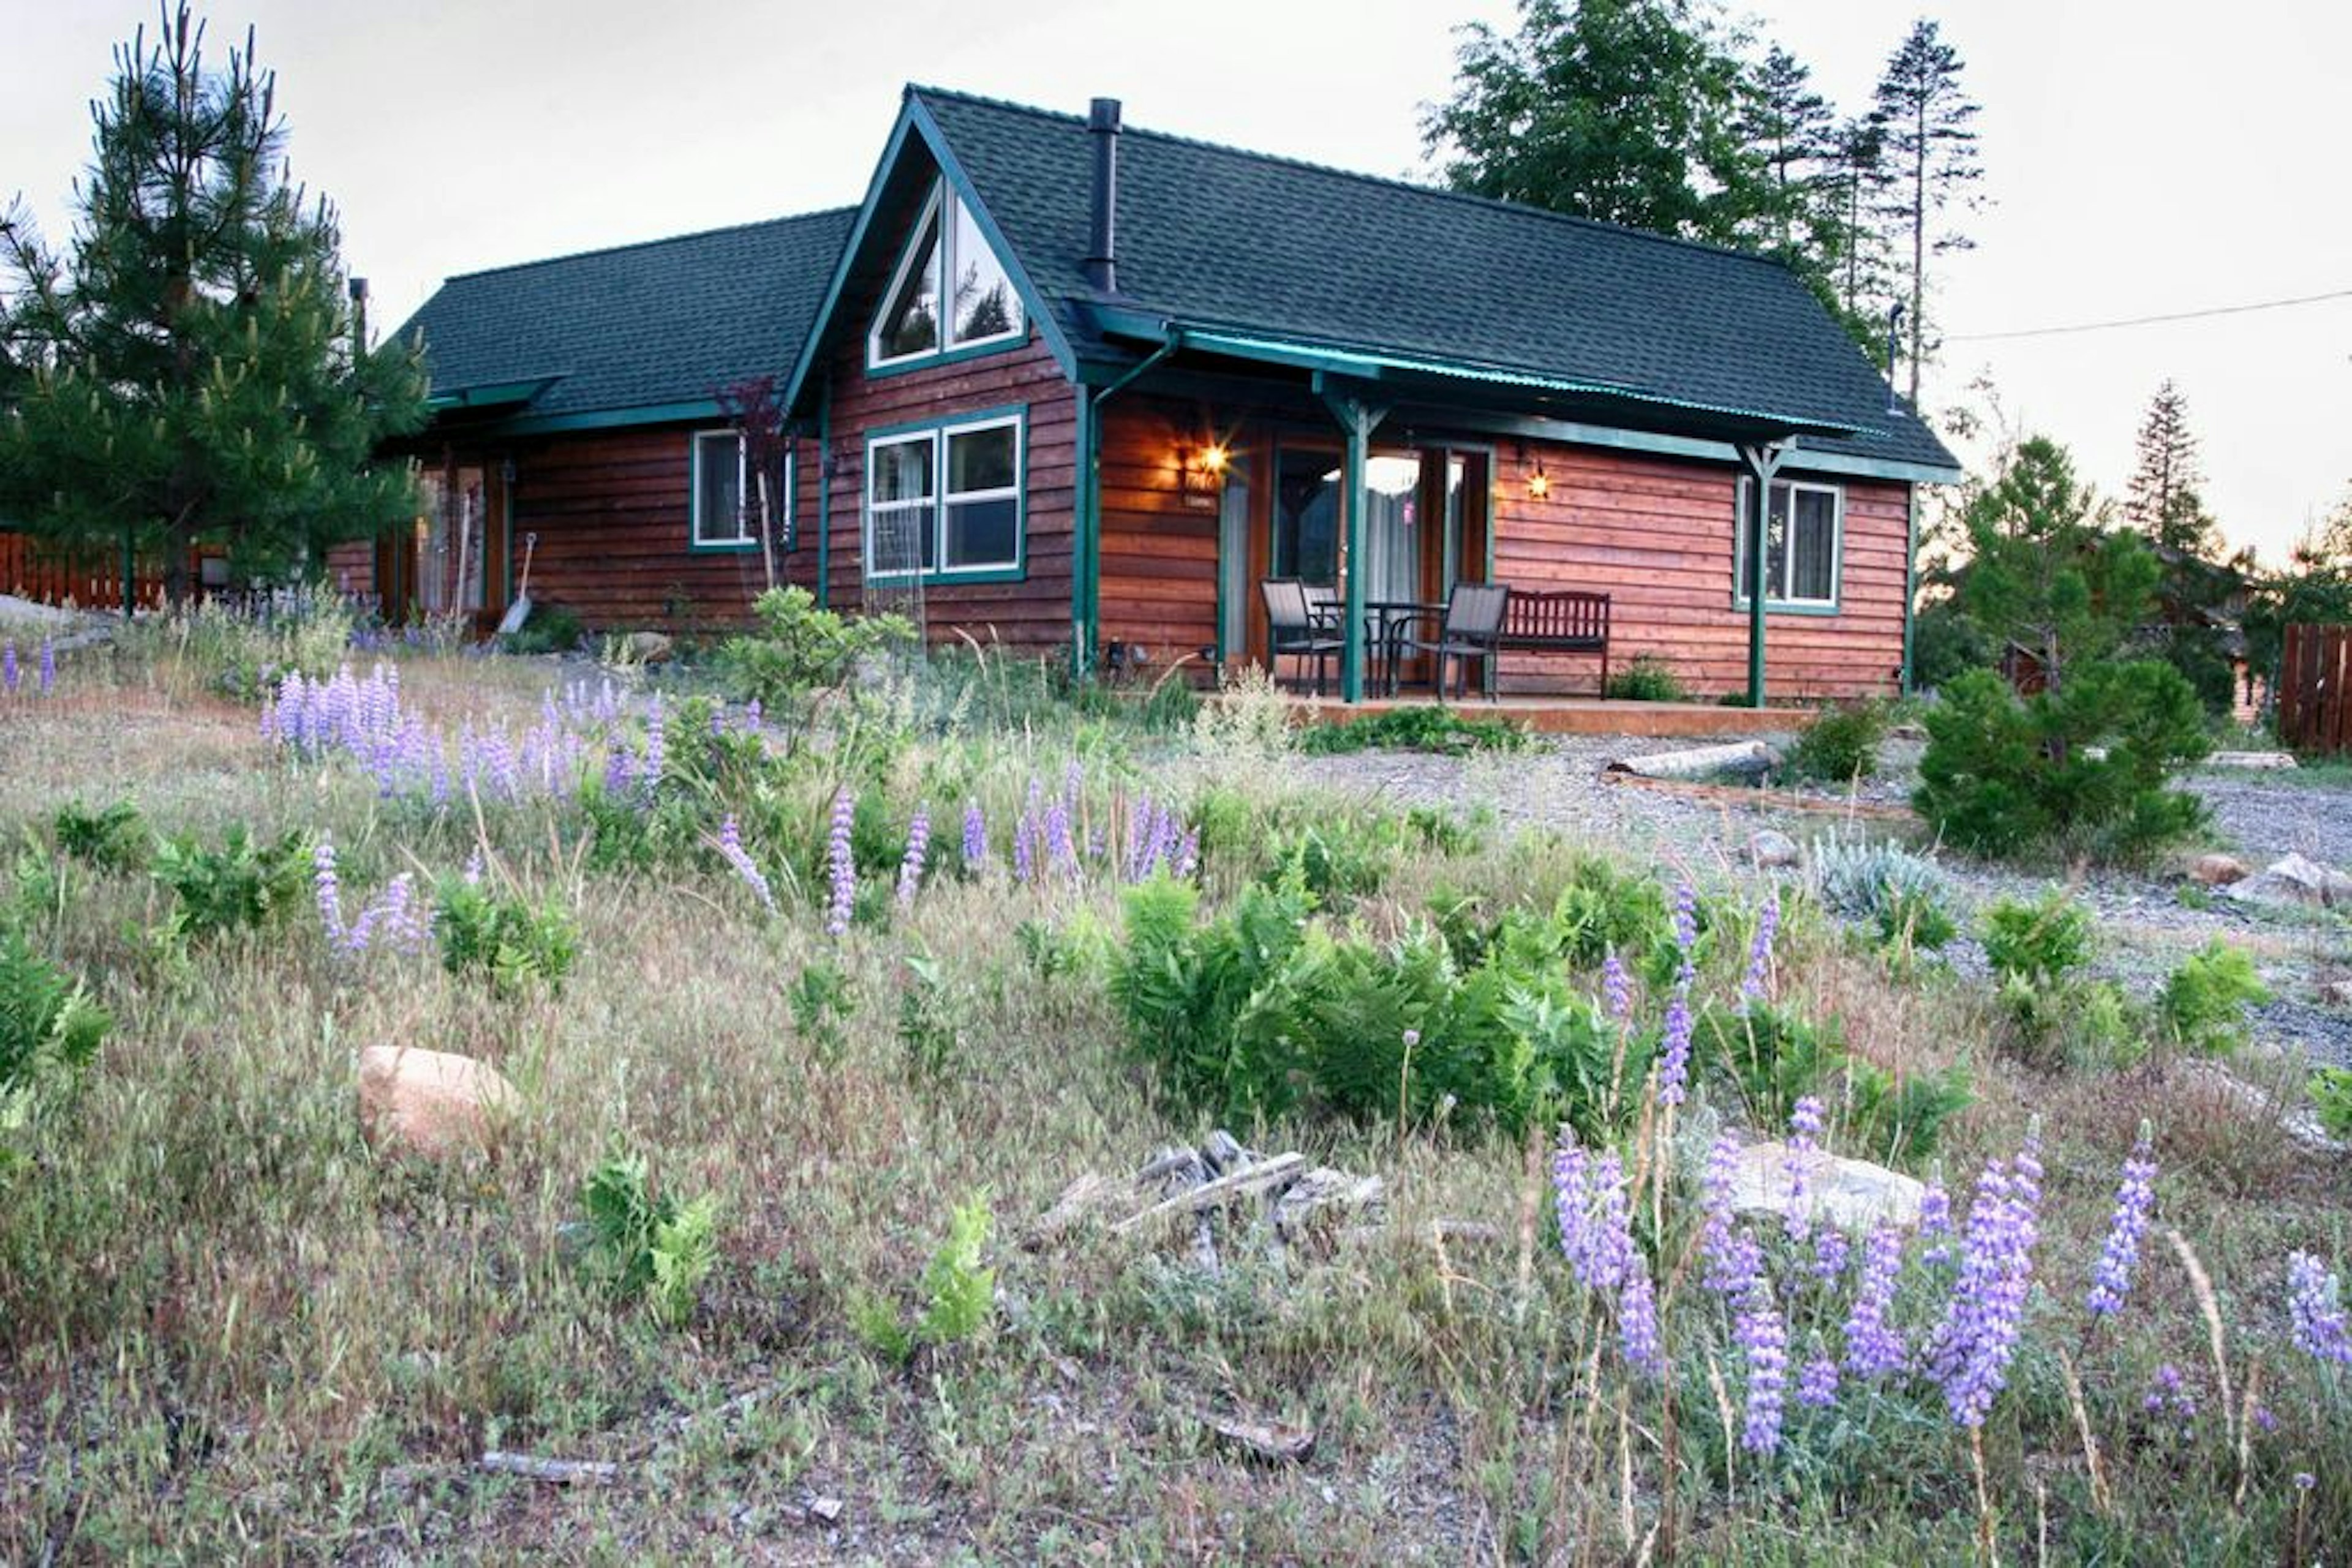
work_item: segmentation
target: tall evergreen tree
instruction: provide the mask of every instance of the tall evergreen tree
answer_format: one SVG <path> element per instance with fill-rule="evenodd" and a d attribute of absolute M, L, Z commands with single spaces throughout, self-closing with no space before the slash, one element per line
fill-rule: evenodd
<path fill-rule="evenodd" d="M 1781 250 L 1792 254 L 1813 246 L 1825 221 L 1838 212 L 1833 200 L 1824 203 L 1828 175 L 1838 156 L 1836 116 L 1827 100 L 1812 89 L 1811 69 L 1779 45 L 1772 45 L 1750 74 L 1741 128 L 1747 143 L 1759 156 L 1771 185 L 1773 198 L 1769 216 L 1778 232 L 1772 237 Z"/>
<path fill-rule="evenodd" d="M 1885 183 L 1886 135 L 1884 124 L 1869 114 L 1844 121 L 1835 131 L 1828 184 L 1838 216 L 1836 248 L 1824 258 L 1837 290 L 1843 314 L 1850 320 L 1861 320 L 1871 311 L 1872 302 L 1888 293 L 1887 247 L 1876 198 Z"/>
<path fill-rule="evenodd" d="M 1907 240 L 1908 258 L 1900 264 L 1907 300 L 1910 401 L 1918 402 L 1924 355 L 1928 347 L 1928 263 L 1930 257 L 1969 247 L 1974 241 L 1954 225 L 1957 211 L 1972 210 L 1978 204 L 1972 187 L 1981 174 L 1974 121 L 1980 109 L 1962 89 L 1963 62 L 1957 50 L 1941 39 L 1937 22 L 1921 18 L 1890 58 L 1875 89 L 1874 117 L 1885 132 L 1881 197 L 1883 213 L 1898 225 Z"/>
<path fill-rule="evenodd" d="M 2206 512 L 2199 491 L 2204 480 L 2197 438 L 2189 426 L 2186 399 L 2169 378 L 2155 393 L 2137 435 L 2136 466 L 2128 487 L 2124 513 L 2152 542 L 2188 555 L 2209 557 L 2214 551 L 2213 521 Z"/>
<path fill-rule="evenodd" d="M 1733 244 L 1759 205 L 1764 171 L 1740 132 L 1745 72 L 1713 16 L 1687 0 L 1520 0 L 1518 28 L 1507 36 L 1481 23 L 1464 29 L 1454 95 L 1423 112 L 1424 146 L 1455 188 L 1690 238 Z"/>
<path fill-rule="evenodd" d="M 79 219 L 67 255 L 47 247 L 20 207 L 0 228 L 0 507 L 38 537 L 72 547 L 123 544 L 163 557 L 167 594 L 185 597 L 192 546 L 225 545 L 236 572 L 268 575 L 311 561 L 332 542 L 372 535 L 415 515 L 415 487 L 405 466 L 373 460 L 378 442 L 422 423 L 425 384 L 415 349 L 358 343 L 332 208 L 289 183 L 272 75 L 255 66 L 252 36 L 220 71 L 204 60 L 204 30 L 182 4 L 152 49 L 142 33 L 119 51 L 110 96 L 95 107 L 95 162 L 78 191 Z"/>

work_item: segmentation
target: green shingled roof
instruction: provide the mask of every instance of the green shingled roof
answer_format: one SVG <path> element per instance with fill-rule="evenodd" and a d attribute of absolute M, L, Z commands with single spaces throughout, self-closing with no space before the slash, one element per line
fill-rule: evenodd
<path fill-rule="evenodd" d="M 1917 465 L 1958 467 L 1933 433 L 1907 411 L 1890 412 L 1886 384 L 1789 269 L 1763 258 L 1519 205 L 1129 128 L 1121 137 L 1117 242 L 1119 304 L 1185 325 L 1490 369 L 1500 373 L 1622 391 L 1635 399 L 1707 409 L 1751 411 L 1858 432 L 1850 438 L 1807 437 L 1801 445 Z M 929 117 L 1049 310 L 1084 353 L 1098 297 L 1081 272 L 1088 243 L 1090 154 L 1084 119 L 922 87 L 908 96 Z"/>
<path fill-rule="evenodd" d="M 433 395 L 457 406 L 488 402 L 526 418 L 616 414 L 710 402 L 719 388 L 755 374 L 784 375 L 814 321 L 830 272 L 856 215 L 841 208 L 494 269 L 449 279 L 400 331 L 425 333 Z M 544 386 L 518 405 L 512 394 L 543 380 Z"/>

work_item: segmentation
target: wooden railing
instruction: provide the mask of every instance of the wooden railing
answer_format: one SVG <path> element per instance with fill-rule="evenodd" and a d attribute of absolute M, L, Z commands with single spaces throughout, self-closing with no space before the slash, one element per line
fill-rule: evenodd
<path fill-rule="evenodd" d="M 2292 625 L 2285 627 L 2277 695 L 2277 726 L 2282 744 L 2299 752 L 2335 754 L 2352 752 L 2352 625 Z"/>
<path fill-rule="evenodd" d="M 23 534 L 0 532 L 0 592 L 49 605 L 71 604 L 81 608 L 121 609 L 122 560 L 119 552 L 111 554 L 99 551 L 64 552 Z M 162 602 L 163 582 L 151 561 L 137 563 L 131 584 L 134 605 L 150 606 Z"/>

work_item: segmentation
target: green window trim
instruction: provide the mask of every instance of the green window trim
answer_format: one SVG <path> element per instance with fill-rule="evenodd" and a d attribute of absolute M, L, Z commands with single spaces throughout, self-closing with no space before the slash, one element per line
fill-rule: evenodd
<path fill-rule="evenodd" d="M 1826 599 L 1767 595 L 1767 614 L 1830 616 L 1841 614 L 1843 589 L 1843 552 L 1846 509 L 1845 487 L 1802 479 L 1774 479 L 1773 489 L 1791 491 L 1790 518 L 1793 526 L 1795 491 L 1824 493 L 1832 498 L 1830 595 Z M 1738 479 L 1735 506 L 1732 606 L 1743 614 L 1749 610 L 1750 597 L 1747 590 L 1747 546 L 1749 526 L 1749 512 L 1755 480 L 1745 474 Z M 1787 574 L 1794 574 L 1793 552 L 1785 550 L 1782 557 Z"/>
<path fill-rule="evenodd" d="M 879 587 L 935 586 L 1021 582 L 1026 579 L 1028 405 L 1016 405 L 969 411 L 877 427 L 866 433 L 859 510 L 862 581 Z M 925 501 L 935 561 L 944 561 L 946 553 L 948 441 L 958 434 L 1005 427 L 1014 431 L 1013 481 L 1008 493 L 1014 505 L 1012 561 L 956 567 L 936 566 L 929 569 L 880 572 L 874 568 L 876 454 L 879 448 L 927 437 L 931 443 L 931 489 Z"/>

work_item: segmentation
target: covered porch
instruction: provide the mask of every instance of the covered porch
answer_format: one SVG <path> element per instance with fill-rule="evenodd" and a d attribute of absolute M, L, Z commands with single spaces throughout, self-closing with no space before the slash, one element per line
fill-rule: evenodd
<path fill-rule="evenodd" d="M 1288 679 L 1326 670 L 1328 695 L 1354 709 L 1433 688 L 1442 672 L 1474 693 L 1538 684 L 1577 693 L 1528 703 L 1545 729 L 1638 732 L 1600 717 L 1608 670 L 1644 650 L 1671 658 L 1692 644 L 1680 624 L 1706 619 L 1711 679 L 1696 689 L 1747 696 L 1748 729 L 1767 699 L 1764 596 L 1733 592 L 1735 510 L 1742 583 L 1780 564 L 1781 510 L 1742 507 L 1744 486 L 1769 486 L 1791 447 L 1806 437 L 1851 433 L 1819 422 L 1660 405 L 1596 389 L 1156 324 L 1159 346 L 1115 374 L 1100 374 L 1078 390 L 1083 442 L 1074 570 L 1078 637 L 1123 667 L 1191 658 L 1210 668 L 1257 664 Z M 1573 510 L 1549 488 L 1573 442 L 1589 454 L 1630 427 L 1643 444 L 1632 462 L 1675 466 L 1652 490 L 1674 486 L 1696 525 L 1609 517 L 1588 492 Z M 1492 586 L 1519 600 L 1578 601 L 1577 637 L 1535 648 L 1506 643 L 1482 658 L 1439 659 L 1425 645 L 1448 642 L 1444 610 L 1457 589 Z M 1631 627 L 1618 609 L 1619 647 L 1611 647 L 1608 598 L 1673 574 L 1678 552 L 1687 570 L 1670 594 L 1649 593 L 1641 608 L 1672 598 L 1672 612 Z M 1276 598 L 1303 591 L 1313 604 L 1312 664 L 1291 658 L 1300 639 Z M 1718 733 L 1712 704 L 1696 704 L 1659 733 Z M 1573 528 L 1587 546 L 1574 562 L 1544 542 Z M 1725 639 L 1739 637 L 1738 687 Z M 1819 641 L 1831 622 L 1799 628 Z"/>

